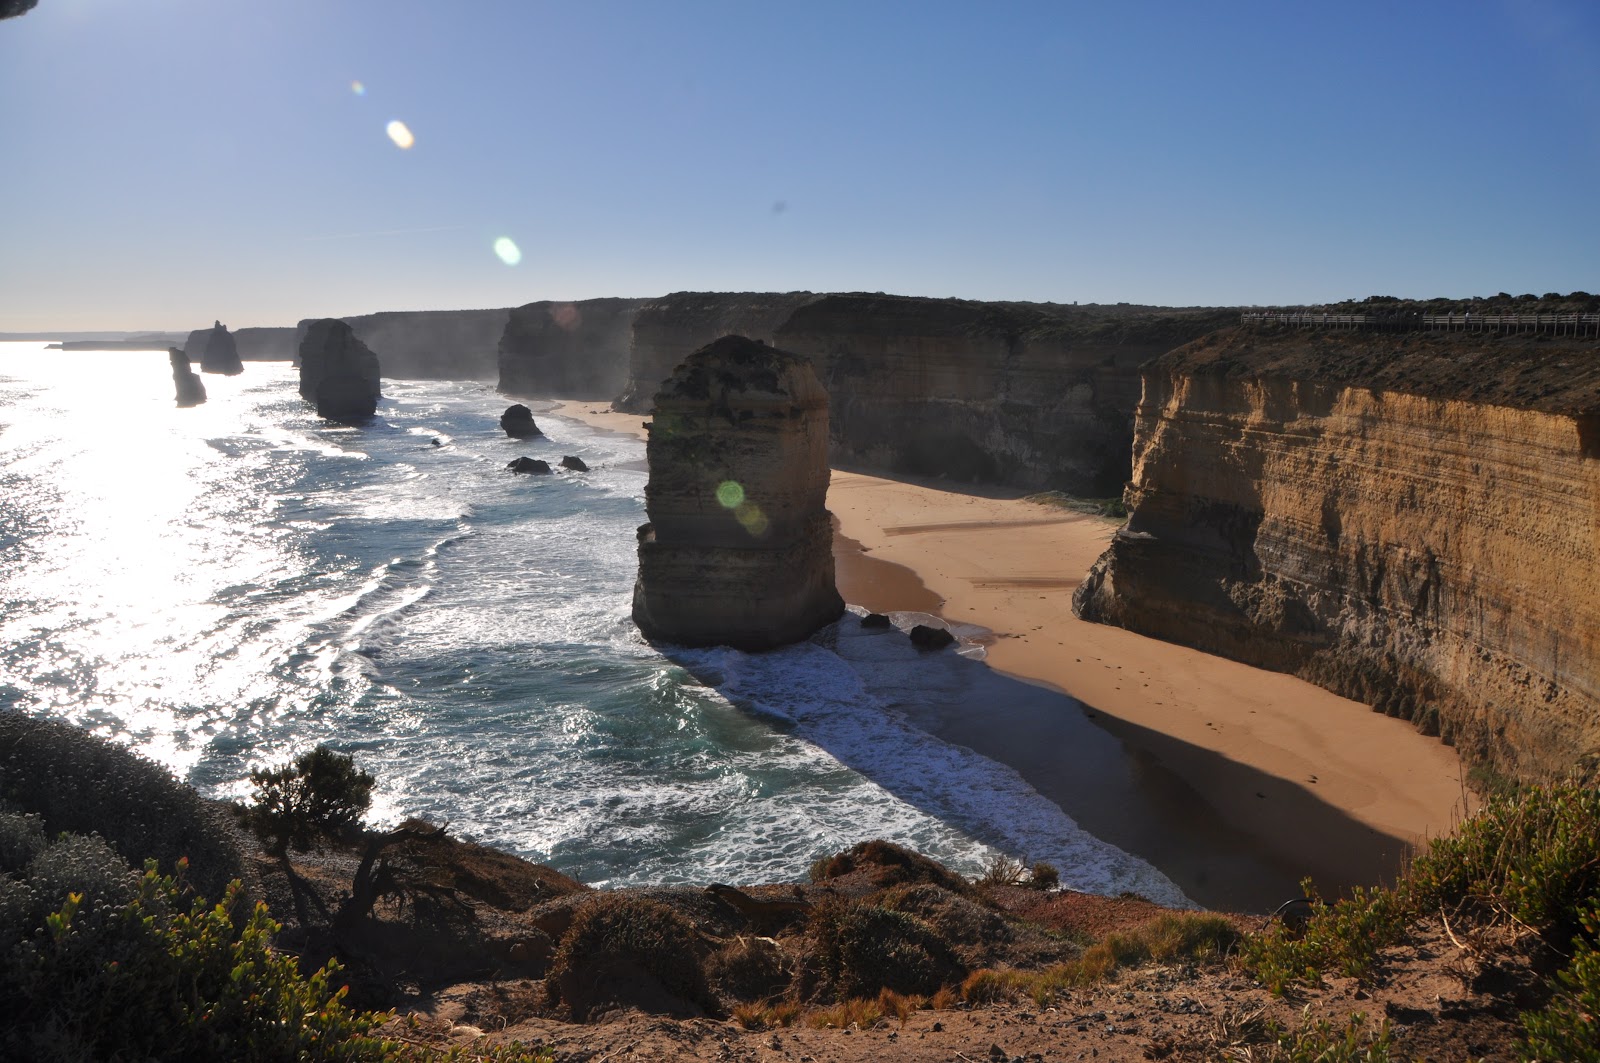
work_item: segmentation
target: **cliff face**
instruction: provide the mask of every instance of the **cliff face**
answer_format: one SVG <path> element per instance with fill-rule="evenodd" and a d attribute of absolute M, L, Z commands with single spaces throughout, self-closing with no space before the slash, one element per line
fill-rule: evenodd
<path fill-rule="evenodd" d="M 626 389 L 614 403 L 615 409 L 637 413 L 649 413 L 654 395 L 687 355 L 723 336 L 736 335 L 771 343 L 779 327 L 797 307 L 818 298 L 811 293 L 715 293 L 679 292 L 644 304 L 637 312 L 633 324 Z"/>
<path fill-rule="evenodd" d="M 341 318 L 360 341 L 381 357 L 385 376 L 397 379 L 448 379 L 493 381 L 498 378 L 497 349 L 510 311 L 506 309 L 481 310 L 387 312 Z M 297 347 L 303 343 L 312 320 L 303 320 L 297 324 Z"/>
<path fill-rule="evenodd" d="M 805 360 L 743 337 L 728 336 L 692 353 L 655 396 L 655 416 L 649 431 L 646 507 L 651 522 L 640 529 L 639 570 L 633 605 L 634 620 L 647 637 L 688 645 L 729 645 L 748 650 L 763 650 L 803 639 L 840 616 L 845 606 L 835 587 L 831 519 L 825 507 L 829 476 L 827 460 L 828 397 Z"/>
<path fill-rule="evenodd" d="M 1137 422 L 1129 521 L 1074 596 L 1079 615 L 1298 675 L 1446 737 L 1468 757 L 1512 777 L 1532 779 L 1600 768 L 1600 393 L 1600 345 L 1575 341 L 1465 336 L 1255 333 L 1235 329 L 1176 350 L 1146 368 Z"/>
<path fill-rule="evenodd" d="M 239 357 L 245 361 L 291 361 L 296 357 L 298 342 L 297 329 L 290 327 L 248 327 L 235 330 L 234 335 Z"/>
<path fill-rule="evenodd" d="M 609 401 L 622 392 L 628 382 L 630 346 L 635 315 L 646 300 L 606 298 L 567 302 L 538 301 L 511 310 L 498 346 L 499 392 L 520 397 L 561 397 Z"/>
<path fill-rule="evenodd" d="M 299 391 L 302 397 L 315 404 L 319 416 L 335 421 L 358 422 L 373 417 L 380 394 L 380 368 L 378 356 L 356 336 L 349 325 L 339 319 L 321 319 L 307 324 L 299 350 Z"/>
<path fill-rule="evenodd" d="M 1127 477 L 1139 364 L 1237 318 L 1227 314 L 1118 307 L 1072 307 L 1049 304 L 992 303 L 864 294 L 738 294 L 679 293 L 642 308 L 635 321 L 629 389 L 615 405 L 621 410 L 648 412 L 648 397 L 693 344 L 724 331 L 765 339 L 810 360 L 830 393 L 833 460 L 896 472 L 1034 487 L 1058 487 L 1081 494 L 1108 495 L 1120 490 Z"/>
<path fill-rule="evenodd" d="M 1033 487 L 1058 487 L 1080 494 L 1105 495 L 1119 491 L 1126 479 L 1140 364 L 1217 326 L 1217 315 L 1119 316 L 1104 311 L 1043 304 L 990 303 L 860 294 L 829 295 L 797 309 L 777 331 L 778 343 L 811 359 L 831 393 L 833 460 L 905 473 Z"/>

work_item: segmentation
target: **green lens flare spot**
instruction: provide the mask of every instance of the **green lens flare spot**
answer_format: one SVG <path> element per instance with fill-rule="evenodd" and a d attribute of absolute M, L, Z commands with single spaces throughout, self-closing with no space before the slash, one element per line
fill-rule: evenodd
<path fill-rule="evenodd" d="M 747 502 L 736 508 L 735 513 L 736 518 L 750 535 L 757 538 L 764 536 L 769 526 L 769 520 L 757 505 L 752 502 Z"/>
<path fill-rule="evenodd" d="M 721 482 L 716 490 L 716 496 L 719 504 L 728 509 L 736 509 L 745 501 L 745 493 L 742 485 L 735 481 L 730 480 Z"/>

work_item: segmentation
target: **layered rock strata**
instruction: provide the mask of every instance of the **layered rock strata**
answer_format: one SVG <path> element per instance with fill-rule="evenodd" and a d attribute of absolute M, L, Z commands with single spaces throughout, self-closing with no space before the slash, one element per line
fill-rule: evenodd
<path fill-rule="evenodd" d="M 340 318 L 353 329 L 355 336 L 382 357 L 384 374 L 393 379 L 449 379 L 495 381 L 498 375 L 496 350 L 507 323 L 509 309 L 425 311 L 384 312 Z M 303 320 L 296 325 L 299 342 L 303 342 L 312 320 Z"/>
<path fill-rule="evenodd" d="M 625 389 L 628 379 L 630 350 L 634 318 L 645 299 L 604 298 L 567 302 L 540 301 L 511 310 L 498 346 L 499 392 L 520 397 L 553 397 L 610 401 Z M 681 354 L 702 344 L 682 348 Z"/>
<path fill-rule="evenodd" d="M 1077 614 L 1303 677 L 1439 734 L 1493 773 L 1540 780 L 1576 770 L 1592 780 L 1600 763 L 1600 395 L 1600 344 L 1529 337 L 1263 333 L 1234 328 L 1172 352 L 1145 369 L 1127 501 L 1131 517 L 1073 597 Z"/>
<path fill-rule="evenodd" d="M 306 325 L 299 349 L 299 391 L 302 397 L 315 404 L 319 416 L 332 420 L 350 422 L 366 420 L 374 415 L 380 394 L 380 368 L 378 356 L 360 340 L 349 325 L 338 319 L 322 319 Z"/>
<path fill-rule="evenodd" d="M 218 320 L 211 329 L 203 332 L 203 342 L 199 350 L 199 363 L 202 372 L 226 375 L 236 375 L 242 372 L 243 368 L 233 336 Z M 193 358 L 195 353 L 186 348 L 186 352 Z"/>
<path fill-rule="evenodd" d="M 690 646 L 724 644 L 747 650 L 767 649 L 803 639 L 840 616 L 845 606 L 835 587 L 831 519 L 824 505 L 830 476 L 827 463 L 828 397 L 805 360 L 747 338 L 729 335 L 691 354 L 656 395 L 646 451 L 650 470 L 645 502 L 650 521 L 640 529 L 639 566 L 633 605 L 633 619 L 647 637 Z"/>
<path fill-rule="evenodd" d="M 818 297 L 810 292 L 776 293 L 729 293 L 679 292 L 651 301 L 638 309 L 634 318 L 630 343 L 627 387 L 613 405 L 624 412 L 648 413 L 652 398 L 687 355 L 720 337 L 735 335 L 772 343 L 777 330 L 796 308 Z"/>
<path fill-rule="evenodd" d="M 1056 488 L 1099 498 L 1119 492 L 1126 481 L 1140 364 L 1233 319 L 1214 312 L 1156 312 L 1149 308 L 1081 308 L 1049 304 L 997 303 L 858 294 L 829 295 L 798 307 L 776 331 L 776 343 L 811 359 L 830 394 L 833 462 L 903 473 L 1036 488 Z"/>
<path fill-rule="evenodd" d="M 180 348 L 168 348 L 169 359 L 175 390 L 175 402 L 178 407 L 190 407 L 205 403 L 207 397 L 204 385 L 199 376 L 192 371 L 189 357 Z"/>

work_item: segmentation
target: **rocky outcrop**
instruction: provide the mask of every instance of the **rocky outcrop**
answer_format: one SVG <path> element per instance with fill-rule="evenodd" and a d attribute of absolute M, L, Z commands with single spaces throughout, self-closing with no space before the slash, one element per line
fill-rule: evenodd
<path fill-rule="evenodd" d="M 538 428 L 530 408 L 522 404 L 513 404 L 504 411 L 499 420 L 500 427 L 510 438 L 529 438 L 542 435 L 542 431 Z"/>
<path fill-rule="evenodd" d="M 580 457 L 568 455 L 562 457 L 560 461 L 561 466 L 571 471 L 581 472 L 585 472 L 589 471 L 589 467 Z"/>
<path fill-rule="evenodd" d="M 299 391 L 302 397 L 315 404 L 319 416 L 332 420 L 350 422 L 366 420 L 374 415 L 380 394 L 380 367 L 377 355 L 358 339 L 349 325 L 339 319 L 323 319 L 307 324 L 299 349 Z"/>
<path fill-rule="evenodd" d="M 199 376 L 192 371 L 189 358 L 183 350 L 174 347 L 168 349 L 170 363 L 175 389 L 175 404 L 180 407 L 190 407 L 204 403 L 207 397 L 204 385 Z"/>
<path fill-rule="evenodd" d="M 522 397 L 554 397 L 609 401 L 623 391 L 628 381 L 630 350 L 634 317 L 646 299 L 603 298 L 568 302 L 541 301 L 511 310 L 498 346 L 499 392 Z M 698 344 L 682 349 L 685 353 Z"/>
<path fill-rule="evenodd" d="M 381 357 L 384 375 L 392 379 L 446 379 L 494 381 L 497 377 L 497 348 L 510 312 L 506 309 L 482 310 L 384 312 L 340 318 L 351 327 L 356 337 Z M 300 344 L 313 322 L 305 319 L 297 327 Z"/>
<path fill-rule="evenodd" d="M 37 5 L 37 0 L 0 0 L 0 19 L 17 17 L 27 12 Z"/>
<path fill-rule="evenodd" d="M 243 369 L 234 338 L 218 320 L 211 329 L 191 333 L 190 341 L 184 350 L 192 360 L 198 355 L 201 372 L 227 375 L 238 375 Z M 201 344 L 196 348 L 193 343 L 198 336 Z"/>
<path fill-rule="evenodd" d="M 646 637 L 687 645 L 724 644 L 747 650 L 767 649 L 803 639 L 840 616 L 845 606 L 835 587 L 831 519 L 825 507 L 829 473 L 826 457 L 828 397 L 805 360 L 744 337 L 729 335 L 691 354 L 656 395 L 646 452 L 650 470 L 645 505 L 651 522 L 640 529 L 639 570 L 632 615 Z"/>
<path fill-rule="evenodd" d="M 1402 717 L 1457 744 L 1468 759 L 1507 776 L 1531 780 L 1579 771 L 1592 779 L 1600 766 L 1600 487 L 1600 344 L 1543 337 L 1255 332 L 1235 328 L 1173 352 L 1146 368 L 1127 500 L 1131 518 L 1074 596 L 1078 614 L 1293 674 Z"/>
<path fill-rule="evenodd" d="M 633 321 L 627 387 L 613 405 L 624 412 L 647 413 L 657 391 L 688 354 L 723 336 L 736 335 L 772 343 L 777 330 L 796 308 L 818 297 L 808 292 L 782 293 L 728 293 L 678 292 L 650 302 L 638 309 Z"/>
<path fill-rule="evenodd" d="M 508 471 L 521 474 L 549 474 L 553 471 L 547 461 L 540 459 L 535 459 L 525 456 L 521 456 L 508 463 L 506 467 Z"/>

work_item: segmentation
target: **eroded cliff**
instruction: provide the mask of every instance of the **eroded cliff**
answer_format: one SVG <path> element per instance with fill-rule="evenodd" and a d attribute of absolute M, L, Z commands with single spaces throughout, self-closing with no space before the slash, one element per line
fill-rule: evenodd
<path fill-rule="evenodd" d="M 646 299 L 602 298 L 569 302 L 544 301 L 527 304 L 511 311 L 498 345 L 499 392 L 518 397 L 558 397 L 609 401 L 621 393 L 628 383 L 630 350 L 634 318 Z"/>
<path fill-rule="evenodd" d="M 655 394 L 689 354 L 723 336 L 736 335 L 771 343 L 777 330 L 796 308 L 818 297 L 809 292 L 775 293 L 735 293 L 677 292 L 649 302 L 639 308 L 632 324 L 627 386 L 613 406 L 625 412 L 648 413 Z"/>
<path fill-rule="evenodd" d="M 384 375 L 392 379 L 446 379 L 496 381 L 498 374 L 498 348 L 510 311 L 506 309 L 419 311 L 384 312 L 340 318 L 353 329 L 355 336 L 381 358 Z M 296 347 L 303 344 L 311 319 L 298 322 Z"/>
<path fill-rule="evenodd" d="M 983 302 L 856 293 L 822 295 L 678 293 L 642 308 L 635 321 L 629 389 L 615 405 L 630 412 L 648 412 L 648 398 L 692 347 L 726 331 L 770 341 L 809 359 L 831 395 L 831 459 L 885 471 L 1103 495 L 1118 492 L 1127 478 L 1140 364 L 1235 319 L 1231 313 L 1200 309 Z"/>
<path fill-rule="evenodd" d="M 1512 336 L 1328 334 L 1229 329 L 1172 352 L 1145 368 L 1127 496 L 1131 517 L 1074 596 L 1078 614 L 1304 677 L 1454 741 L 1469 759 L 1507 776 L 1531 780 L 1578 770 L 1593 778 L 1600 761 L 1600 351 L 1595 342 Z"/>

